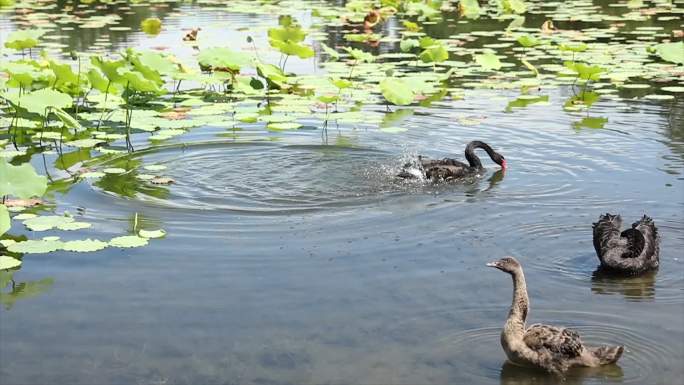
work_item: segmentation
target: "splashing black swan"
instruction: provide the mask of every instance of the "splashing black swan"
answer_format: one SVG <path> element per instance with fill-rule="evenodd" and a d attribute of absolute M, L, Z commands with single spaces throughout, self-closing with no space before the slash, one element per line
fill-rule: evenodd
<path fill-rule="evenodd" d="M 655 269 L 659 266 L 659 244 L 660 240 L 657 229 L 652 219 L 645 215 L 638 221 L 633 223 L 631 228 L 621 232 L 622 220 L 621 216 L 608 214 L 600 216 L 598 222 L 593 224 L 593 243 L 602 268 L 610 271 L 634 275 Z"/>
<path fill-rule="evenodd" d="M 623 346 L 610 346 L 590 347 L 584 346 L 578 333 L 570 329 L 540 324 L 536 324 L 526 328 L 525 324 L 529 311 L 529 301 L 522 266 L 514 257 L 506 257 L 487 264 L 487 266 L 494 267 L 511 275 L 513 279 L 514 287 L 513 300 L 507 319 L 501 334 L 501 344 L 509 360 L 515 364 L 540 368 L 552 373 L 561 374 L 571 367 L 575 366 L 594 367 L 615 363 L 621 356 L 624 350 Z"/>
<path fill-rule="evenodd" d="M 417 162 L 412 162 L 405 165 L 403 169 L 397 176 L 405 179 L 411 179 L 421 177 L 434 181 L 441 180 L 447 181 L 476 175 L 485 170 L 480 160 L 474 151 L 479 148 L 485 150 L 491 159 L 505 170 L 506 166 L 506 160 L 502 155 L 493 150 L 491 146 L 481 141 L 472 141 L 467 146 L 465 150 L 465 156 L 469 164 L 464 163 L 450 158 L 446 158 L 439 160 L 428 159 L 418 156 Z"/>

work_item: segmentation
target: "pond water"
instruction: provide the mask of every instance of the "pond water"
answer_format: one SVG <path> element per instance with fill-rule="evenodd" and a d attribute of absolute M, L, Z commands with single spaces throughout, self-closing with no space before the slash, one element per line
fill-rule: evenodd
<path fill-rule="evenodd" d="M 309 384 L 332 383 L 375 384 L 554 384 L 558 378 L 508 364 L 498 338 L 510 304 L 511 278 L 484 265 L 507 254 L 519 258 L 525 270 L 531 302 L 530 321 L 576 327 L 587 344 L 625 344 L 626 350 L 618 365 L 569 371 L 565 383 L 673 384 L 684 375 L 684 149 L 684 101 L 681 96 L 663 101 L 637 98 L 651 92 L 626 88 L 593 104 L 588 111 L 567 111 L 562 107 L 574 91 L 567 85 L 543 89 L 549 101 L 511 110 L 506 107 L 520 95 L 518 89 L 463 89 L 463 96 L 409 109 L 391 107 L 402 131 L 389 133 L 367 123 L 329 122 L 325 131 L 320 116 L 299 119 L 299 131 L 266 131 L 261 123 L 241 123 L 239 130 L 205 124 L 155 146 L 144 132 L 133 134 L 134 155 L 109 158 L 102 165 L 132 169 L 144 164 L 166 165 L 163 175 L 176 181 L 170 185 L 140 185 L 135 173 L 112 174 L 51 190 L 48 211 L 65 212 L 94 225 L 73 235 L 58 231 L 38 234 L 78 238 L 111 238 L 139 227 L 165 229 L 167 236 L 139 249 L 108 248 L 94 253 L 57 252 L 26 255 L 14 278 L 17 289 L 4 288 L 0 320 L 0 383 L 5 384 Z M 64 32 L 63 49 L 89 50 L 96 41 L 102 49 L 114 52 L 123 47 L 168 47 L 180 58 L 192 58 L 193 48 L 178 43 L 187 29 L 201 25 L 210 40 L 248 48 L 246 33 L 254 35 L 260 54 L 277 62 L 278 54 L 267 50 L 266 28 L 278 25 L 275 15 L 237 12 L 196 3 L 162 3 L 165 7 L 133 6 L 119 23 L 132 31 L 108 31 L 106 27 Z M 647 213 L 654 218 L 662 238 L 659 272 L 635 278 L 612 278 L 595 273 L 598 263 L 592 244 L 592 223 L 604 212 L 621 213 L 627 225 Z M 508 159 L 505 173 L 484 157 L 487 173 L 480 178 L 452 184 L 405 183 L 394 178 L 403 163 L 417 154 L 463 159 L 465 144 L 474 139 L 488 142 Z M 154 38 L 138 32 L 140 21 L 153 14 L 163 19 L 164 31 Z M 38 171 L 61 172 L 57 152 L 31 158 Z M 448 19 L 431 27 L 435 38 L 463 32 L 464 26 Z M 287 70 L 304 75 L 326 70 L 323 66 L 292 58 Z M 20 28 L 19 13 L 2 13 L 1 33 Z M 383 104 L 368 104 L 363 110 L 371 121 L 388 109 Z M 302 7 L 293 11 L 303 26 L 312 23 L 311 12 Z M 579 124 L 587 117 L 608 119 L 600 130 Z M 37 237 L 14 220 L 11 234 Z M 531 14 L 528 24 L 539 27 L 546 18 Z M 331 26 L 329 39 L 341 39 L 337 26 Z M 484 28 L 488 20 L 479 20 L 468 28 Z M 89 151 L 76 151 L 74 157 L 91 158 Z M 388 43 L 374 52 L 395 52 Z M 47 14 L 61 12 L 62 1 Z M 397 34 L 390 24 L 384 34 Z M 566 22 L 561 28 L 584 24 Z"/>

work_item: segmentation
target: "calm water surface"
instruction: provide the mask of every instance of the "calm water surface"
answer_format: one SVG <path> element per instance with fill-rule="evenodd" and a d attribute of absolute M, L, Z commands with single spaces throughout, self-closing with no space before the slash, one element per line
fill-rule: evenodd
<path fill-rule="evenodd" d="M 83 237 L 112 237 L 131 226 L 136 212 L 143 224 L 167 230 L 167 238 L 140 249 L 110 249 L 88 254 L 60 252 L 26 256 L 16 282 L 53 282 L 44 293 L 0 309 L 0 383 L 5 384 L 341 384 L 541 384 L 558 382 L 543 373 L 507 365 L 498 337 L 510 304 L 511 278 L 483 264 L 506 255 L 515 255 L 524 265 L 532 304 L 530 321 L 567 325 L 578 329 L 587 343 L 623 343 L 627 349 L 618 366 L 570 371 L 566 383 L 674 384 L 684 376 L 684 196 L 684 99 L 664 102 L 601 100 L 588 114 L 609 119 L 604 129 L 573 128 L 587 113 L 565 113 L 561 107 L 571 90 L 550 90 L 550 103 L 504 113 L 515 92 L 466 91 L 464 100 L 419 108 L 401 124 L 409 131 L 391 135 L 371 128 L 331 125 L 325 137 L 314 119 L 301 130 L 277 135 L 246 124 L 239 133 L 205 126 L 181 137 L 186 144 L 140 151 L 135 161 L 164 164 L 176 184 L 156 190 L 111 192 L 116 180 L 78 184 L 65 193 L 55 193 L 57 212 L 68 211 L 95 225 Z M 639 278 L 616 279 L 595 274 L 597 263 L 591 240 L 591 223 L 603 212 L 621 213 L 627 225 L 645 213 L 655 218 L 662 237 L 660 271 Z M 506 156 L 509 168 L 504 175 L 487 160 L 488 171 L 481 179 L 450 185 L 404 184 L 392 177 L 412 154 L 461 157 L 467 141 L 485 140 Z M 229 20 L 230 35 L 257 18 L 275 24 L 269 17 L 198 11 L 195 15 L 166 19 L 168 30 L 154 40 L 129 32 L 123 45 L 174 45 L 180 28 Z M 310 66 L 292 60 L 293 71 L 311 71 Z M 478 125 L 459 124 L 462 116 L 482 120 Z M 7 21 L 1 22 L 5 30 L 15 27 Z M 144 148 L 147 139 L 140 138 L 137 148 Z"/>

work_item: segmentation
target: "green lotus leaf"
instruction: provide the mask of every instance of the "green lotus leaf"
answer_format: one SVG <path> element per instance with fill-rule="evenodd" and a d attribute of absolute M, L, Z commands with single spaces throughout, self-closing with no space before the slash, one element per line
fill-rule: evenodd
<path fill-rule="evenodd" d="M 420 47 L 420 45 L 419 40 L 415 39 L 404 39 L 400 41 L 400 48 L 402 52 L 409 52 L 415 48 Z"/>
<path fill-rule="evenodd" d="M 143 32 L 149 35 L 158 35 L 161 31 L 162 25 L 162 21 L 157 18 L 148 18 L 143 20 L 140 25 Z"/>
<path fill-rule="evenodd" d="M 252 59 L 248 55 L 225 48 L 221 47 L 214 47 L 201 50 L 198 56 L 198 61 L 201 66 L 215 68 L 226 68 L 235 71 L 239 71 L 244 66 L 251 65 Z"/>
<path fill-rule="evenodd" d="M 396 78 L 386 78 L 380 82 L 380 88 L 383 95 L 388 101 L 396 105 L 407 105 L 412 103 L 415 95 L 413 91 L 403 80 Z"/>
<path fill-rule="evenodd" d="M 123 236 L 112 238 L 109 242 L 109 246 L 123 248 L 131 248 L 144 246 L 148 244 L 148 239 L 140 236 L 133 235 L 131 236 Z"/>
<path fill-rule="evenodd" d="M 126 65 L 126 61 L 122 59 L 118 60 L 106 60 L 98 56 L 93 56 L 91 59 L 91 64 L 100 70 L 108 80 L 110 84 L 118 81 L 121 79 L 121 75 L 118 70 L 122 68 Z M 105 92 L 103 89 L 101 92 Z M 89 75 L 90 78 L 90 72 Z"/>
<path fill-rule="evenodd" d="M 359 49 L 347 47 L 343 47 L 344 50 L 352 56 L 352 58 L 360 62 L 365 62 L 369 63 L 374 61 L 375 57 L 370 53 L 365 52 Z"/>
<path fill-rule="evenodd" d="M 33 231 L 46 231 L 68 223 L 74 222 L 74 218 L 67 216 L 50 215 L 46 216 L 40 216 L 28 219 L 22 223 L 29 229 Z"/>
<path fill-rule="evenodd" d="M 92 224 L 84 222 L 70 222 L 68 223 L 62 223 L 56 226 L 57 229 L 65 231 L 72 231 L 79 230 L 87 228 L 91 228 Z"/>
<path fill-rule="evenodd" d="M 271 64 L 267 64 L 257 63 L 257 71 L 258 75 L 267 80 L 270 87 L 279 89 L 287 83 L 288 78 L 282 70 L 276 66 Z"/>
<path fill-rule="evenodd" d="M 517 38 L 517 42 L 522 46 L 527 48 L 534 47 L 541 44 L 540 40 L 528 34 L 524 35 L 521 35 L 521 36 Z"/>
<path fill-rule="evenodd" d="M 165 93 L 164 89 L 159 87 L 158 83 L 145 77 L 140 71 L 133 71 L 127 68 L 121 68 L 119 71 L 121 77 L 118 81 L 127 88 L 129 88 L 138 92 L 150 92 L 159 95 Z"/>
<path fill-rule="evenodd" d="M 340 56 L 338 52 L 324 43 L 322 42 L 321 41 L 320 45 L 324 52 L 334 60 L 338 60 Z"/>
<path fill-rule="evenodd" d="M 5 195 L 11 195 L 23 199 L 27 199 L 36 196 L 42 196 L 47 188 L 47 177 L 38 175 L 31 164 L 25 163 L 19 166 L 15 166 L 8 163 L 4 158 L 0 158 L 0 196 Z"/>
<path fill-rule="evenodd" d="M 138 234 L 141 237 L 149 239 L 157 238 L 161 238 L 165 236 L 166 235 L 166 231 L 162 229 L 154 230 L 145 230 L 141 229 Z"/>
<path fill-rule="evenodd" d="M 459 13 L 467 18 L 472 19 L 476 19 L 482 14 L 482 10 L 479 4 L 478 0 L 460 0 L 458 4 L 459 6 Z"/>
<path fill-rule="evenodd" d="M 314 56 L 315 54 L 314 50 L 309 46 L 294 42 L 290 41 L 272 40 L 271 45 L 276 48 L 281 52 L 287 55 L 292 55 L 297 56 L 303 59 L 309 58 Z"/>
<path fill-rule="evenodd" d="M 43 239 L 41 240 L 29 240 L 18 242 L 8 246 L 7 250 L 13 253 L 31 254 L 34 253 L 47 253 L 55 251 L 61 249 L 63 245 L 63 242 L 59 240 L 47 240 Z"/>
<path fill-rule="evenodd" d="M 586 51 L 588 48 L 587 44 L 583 43 L 561 43 L 558 48 L 562 51 L 566 51 L 575 52 L 577 53 Z"/>
<path fill-rule="evenodd" d="M 82 240 L 68 241 L 63 243 L 62 248 L 67 251 L 78 252 L 92 252 L 101 250 L 109 246 L 109 243 L 105 242 L 95 239 L 88 239 Z"/>
<path fill-rule="evenodd" d="M 73 128 L 78 130 L 82 130 L 83 128 L 79 122 L 64 110 L 58 107 L 53 107 L 52 111 L 64 124 L 66 127 Z"/>
<path fill-rule="evenodd" d="M 0 270 L 5 270 L 14 268 L 20 266 L 23 262 L 19 260 L 12 257 L 6 256 L 0 256 Z"/>
<path fill-rule="evenodd" d="M 501 69 L 502 65 L 499 59 L 495 54 L 490 52 L 486 52 L 486 53 L 474 56 L 476 63 L 480 65 L 483 69 L 487 71 L 492 70 L 496 70 Z"/>
<path fill-rule="evenodd" d="M 684 64 L 684 41 L 677 41 L 679 42 L 662 43 L 655 45 L 652 49 L 656 54 L 666 61 L 679 64 Z"/>
<path fill-rule="evenodd" d="M 36 46 L 39 42 L 40 37 L 41 37 L 47 32 L 43 30 L 38 29 L 34 30 L 21 30 L 10 33 L 5 42 L 5 47 L 11 49 L 20 50 L 32 48 Z"/>
<path fill-rule="evenodd" d="M 527 12 L 527 7 L 524 1 L 520 0 L 501 0 L 499 4 L 502 9 L 504 13 L 508 13 L 521 14 Z"/>
<path fill-rule="evenodd" d="M 449 57 L 448 53 L 445 47 L 441 44 L 437 44 L 429 47 L 424 50 L 419 56 L 422 61 L 426 63 L 441 62 L 446 61 Z"/>
<path fill-rule="evenodd" d="M 330 78 L 330 82 L 336 87 L 340 89 L 343 89 L 351 87 L 354 84 L 350 81 L 345 79 L 337 78 Z"/>
<path fill-rule="evenodd" d="M 19 101 L 21 108 L 25 109 L 29 112 L 44 115 L 48 108 L 63 108 L 70 107 L 73 103 L 72 97 L 70 95 L 51 89 L 42 89 L 40 90 L 31 92 L 22 97 Z"/>
<path fill-rule="evenodd" d="M 10 229 L 11 225 L 11 220 L 9 216 L 9 213 L 5 205 L 0 204 L 0 235 L 4 234 L 6 232 Z"/>

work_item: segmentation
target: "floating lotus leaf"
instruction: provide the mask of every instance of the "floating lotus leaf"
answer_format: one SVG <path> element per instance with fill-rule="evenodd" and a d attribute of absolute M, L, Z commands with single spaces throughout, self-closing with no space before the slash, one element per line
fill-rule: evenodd
<path fill-rule="evenodd" d="M 151 165 L 147 165 L 143 168 L 149 171 L 159 171 L 167 169 L 167 166 L 163 165 L 155 164 Z"/>
<path fill-rule="evenodd" d="M 157 238 L 161 238 L 165 236 L 167 232 L 162 229 L 154 230 L 145 230 L 141 229 L 138 234 L 141 237 L 149 239 Z"/>
<path fill-rule="evenodd" d="M 47 178 L 43 176 L 38 175 L 32 165 L 28 163 L 24 163 L 19 166 L 15 166 L 8 163 L 4 158 L 0 158 L 0 196 L 9 195 L 23 199 L 27 199 L 36 196 L 42 196 L 47 188 Z"/>
<path fill-rule="evenodd" d="M 5 270 L 14 268 L 20 266 L 23 262 L 19 260 L 12 257 L 6 256 L 0 256 L 0 270 Z"/>
<path fill-rule="evenodd" d="M 63 245 L 63 242 L 59 240 L 47 240 L 43 239 L 41 240 L 29 240 L 15 243 L 7 247 L 7 250 L 13 253 L 29 254 L 36 253 L 47 253 L 55 251 L 61 249 Z"/>
<path fill-rule="evenodd" d="M 683 40 L 678 42 L 662 43 L 658 44 L 653 47 L 653 51 L 664 60 L 670 62 L 680 64 L 684 64 L 684 44 Z"/>
<path fill-rule="evenodd" d="M 92 224 L 84 222 L 70 222 L 68 223 L 62 223 L 56 226 L 57 229 L 65 231 L 70 231 L 79 230 L 87 228 L 91 228 Z"/>
<path fill-rule="evenodd" d="M 109 242 L 109 246 L 113 247 L 126 248 L 131 248 L 144 246 L 148 244 L 148 239 L 138 236 L 133 235 L 131 236 L 123 236 L 112 238 Z"/>
<path fill-rule="evenodd" d="M 475 58 L 476 63 L 480 65 L 483 69 L 487 71 L 492 70 L 497 70 L 501 68 L 502 64 L 497 56 L 494 53 L 488 52 L 487 53 L 476 55 Z"/>
<path fill-rule="evenodd" d="M 103 140 L 97 139 L 90 138 L 86 139 L 81 139 L 67 142 L 63 143 L 68 146 L 83 148 L 89 148 L 94 147 L 99 144 L 104 142 Z"/>
<path fill-rule="evenodd" d="M 83 240 L 79 240 L 63 242 L 62 249 L 67 251 L 78 252 L 92 252 L 101 250 L 109 246 L 109 243 L 98 240 L 88 239 Z"/>
<path fill-rule="evenodd" d="M 47 215 L 49 216 L 39 216 L 25 220 L 23 223 L 27 228 L 33 231 L 46 231 L 68 223 L 74 222 L 74 218 L 67 216 Z"/>

